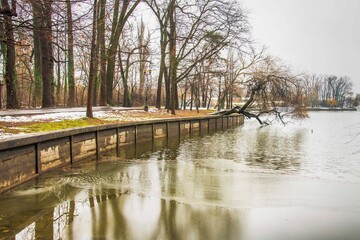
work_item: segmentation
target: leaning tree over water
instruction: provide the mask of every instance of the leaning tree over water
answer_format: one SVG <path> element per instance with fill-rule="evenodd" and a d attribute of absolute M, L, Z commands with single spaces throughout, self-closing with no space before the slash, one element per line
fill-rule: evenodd
<path fill-rule="evenodd" d="M 235 113 L 241 114 L 248 118 L 254 118 L 262 125 L 267 125 L 274 120 L 278 120 L 285 124 L 287 120 L 287 117 L 301 118 L 306 116 L 306 114 L 303 110 L 303 90 L 301 78 L 297 76 L 292 75 L 287 67 L 283 65 L 276 59 L 270 56 L 266 56 L 256 63 L 248 73 L 244 73 L 245 77 L 241 82 L 246 92 L 246 100 L 244 104 L 233 107 L 231 110 L 226 110 L 217 112 L 218 115 L 229 115 Z M 266 116 L 265 120 L 261 117 Z"/>

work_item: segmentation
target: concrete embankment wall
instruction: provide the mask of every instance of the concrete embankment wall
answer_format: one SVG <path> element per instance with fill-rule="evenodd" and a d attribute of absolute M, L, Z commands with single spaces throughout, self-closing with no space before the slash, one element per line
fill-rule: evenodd
<path fill-rule="evenodd" d="M 236 126 L 242 125 L 244 120 L 242 116 L 237 115 L 233 116 L 212 116 L 200 118 L 191 118 L 157 120 L 127 124 L 108 125 L 73 129 L 31 136 L 24 138 L 19 138 L 0 142 L 0 193 L 9 189 L 42 173 L 61 166 L 74 163 L 84 159 L 94 160 L 98 160 L 103 153 L 110 151 L 115 151 L 119 156 L 125 147 L 133 144 L 140 148 L 142 142 L 154 141 L 161 138 L 167 138 L 202 135 Z"/>

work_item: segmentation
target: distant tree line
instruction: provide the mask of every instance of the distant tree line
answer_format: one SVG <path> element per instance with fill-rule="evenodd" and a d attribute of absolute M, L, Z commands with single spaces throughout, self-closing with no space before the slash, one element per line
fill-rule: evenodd
<path fill-rule="evenodd" d="M 352 82 L 349 77 L 339 77 L 332 75 L 303 75 L 304 85 L 304 91 L 306 98 L 306 105 L 312 107 L 342 107 L 354 106 L 355 100 L 353 97 L 352 86 L 353 86 Z"/>
<path fill-rule="evenodd" d="M 87 106 L 88 110 L 87 116 L 92 117 L 92 106 L 120 105 L 128 107 L 133 106 L 154 105 L 158 108 L 164 107 L 174 114 L 176 109 L 189 109 L 214 106 L 220 109 L 230 109 L 239 104 L 244 104 L 248 107 L 256 105 L 266 112 L 273 110 L 280 104 L 286 104 L 299 108 L 304 105 L 319 106 L 344 106 L 351 94 L 351 80 L 345 77 L 321 76 L 296 76 L 277 59 L 268 55 L 265 50 L 254 46 L 249 33 L 249 24 L 244 10 L 239 2 L 234 0 L 121 0 L 0 0 L 0 102 L 0 106 L 8 109 L 19 108 L 70 106 Z"/>

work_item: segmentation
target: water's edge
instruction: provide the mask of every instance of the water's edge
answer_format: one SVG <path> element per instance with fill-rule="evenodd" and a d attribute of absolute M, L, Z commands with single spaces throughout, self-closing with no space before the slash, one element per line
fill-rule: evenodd
<path fill-rule="evenodd" d="M 154 142 L 156 139 L 200 135 L 242 125 L 244 121 L 243 116 L 237 115 L 231 116 L 210 116 L 198 118 L 185 118 L 157 120 L 127 124 L 120 124 L 71 129 L 36 135 L 31 137 L 19 138 L 0 142 L 0 193 L 4 192 L 42 173 L 62 166 L 80 161 L 84 159 L 97 160 L 106 152 L 112 151 L 116 151 L 117 156 L 122 154 L 121 148 L 130 145 L 140 145 L 144 142 L 150 141 Z"/>

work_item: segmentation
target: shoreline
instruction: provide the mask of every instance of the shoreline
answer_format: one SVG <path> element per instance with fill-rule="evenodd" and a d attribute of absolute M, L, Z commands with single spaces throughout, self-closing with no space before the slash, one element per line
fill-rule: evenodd
<path fill-rule="evenodd" d="M 113 124 L 97 126 L 75 128 L 55 131 L 3 141 L 0 141 L 0 177 L 3 181 L 0 185 L 0 193 L 5 191 L 34 177 L 39 175 L 44 172 L 66 165 L 71 165 L 76 162 L 86 159 L 98 161 L 106 152 L 115 152 L 117 156 L 126 153 L 126 150 L 120 149 L 131 145 L 136 147 L 146 142 L 152 142 L 154 146 L 156 139 L 161 139 L 167 142 L 172 138 L 180 139 L 186 137 L 198 136 L 224 130 L 233 127 L 244 124 L 244 118 L 239 115 L 235 116 L 209 116 L 186 118 L 180 118 L 151 120 L 124 124 Z"/>
<path fill-rule="evenodd" d="M 357 108 L 305 108 L 306 111 L 332 111 L 336 112 L 347 111 L 357 111 Z"/>

